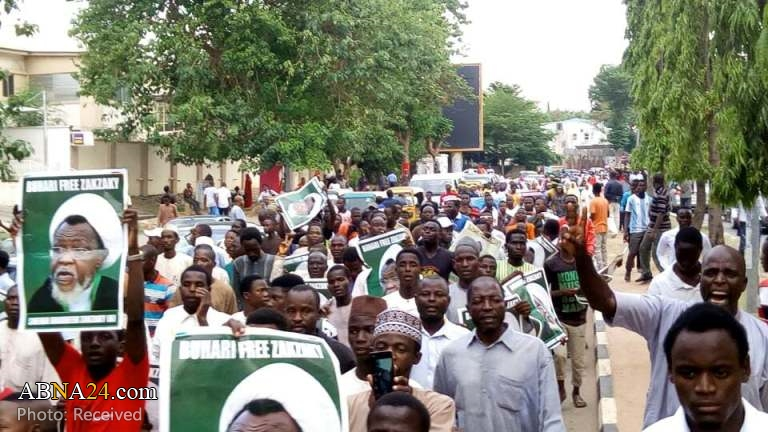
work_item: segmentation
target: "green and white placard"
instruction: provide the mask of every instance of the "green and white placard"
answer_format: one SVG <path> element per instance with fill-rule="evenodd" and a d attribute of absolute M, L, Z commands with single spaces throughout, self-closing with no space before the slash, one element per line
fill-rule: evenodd
<path fill-rule="evenodd" d="M 236 338 L 228 328 L 200 327 L 177 333 L 172 345 L 162 351 L 160 371 L 161 431 L 212 431 L 227 432 L 233 421 L 240 417 L 246 405 L 252 402 L 275 401 L 284 407 L 286 412 L 305 431 L 348 432 L 347 402 L 340 397 L 338 361 L 324 340 L 317 337 L 260 328 L 247 328 L 245 335 Z"/>
<path fill-rule="evenodd" d="M 127 175 L 125 170 L 100 170 L 96 171 L 76 171 L 59 174 L 26 174 L 21 181 L 22 192 L 21 199 L 24 222 L 18 246 L 20 324 L 23 328 L 42 331 L 66 331 L 122 328 L 123 315 L 123 283 L 125 272 L 126 231 L 120 220 L 127 201 Z"/>

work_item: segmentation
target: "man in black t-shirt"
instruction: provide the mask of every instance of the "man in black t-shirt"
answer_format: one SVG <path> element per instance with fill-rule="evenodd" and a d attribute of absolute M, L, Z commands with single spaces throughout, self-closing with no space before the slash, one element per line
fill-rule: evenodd
<path fill-rule="evenodd" d="M 421 268 L 421 274 L 425 277 L 432 275 L 438 275 L 447 281 L 452 270 L 453 254 L 445 248 L 438 246 L 441 227 L 436 221 L 429 220 L 422 224 L 420 234 L 421 244 L 417 249 L 419 253 Z"/>
<path fill-rule="evenodd" d="M 565 369 L 567 362 L 567 356 L 571 357 L 573 391 L 572 398 L 574 406 L 578 408 L 586 407 L 586 403 L 580 395 L 580 387 L 584 373 L 586 316 L 587 305 L 585 300 L 581 297 L 580 282 L 575 263 L 574 257 L 568 255 L 561 247 L 558 252 L 545 261 L 544 268 L 550 286 L 553 303 L 555 311 L 567 334 L 567 351 L 562 346 L 555 349 L 555 359 L 556 373 L 561 402 L 566 399 L 565 380 Z"/>

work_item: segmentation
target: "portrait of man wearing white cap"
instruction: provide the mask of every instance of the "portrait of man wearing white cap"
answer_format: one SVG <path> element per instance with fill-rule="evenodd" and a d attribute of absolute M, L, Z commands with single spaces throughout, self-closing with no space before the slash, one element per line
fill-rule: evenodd
<path fill-rule="evenodd" d="M 34 292 L 28 304 L 28 312 L 34 313 L 47 312 L 76 312 L 118 309 L 119 284 L 117 280 L 102 274 L 102 270 L 109 268 L 121 258 L 123 247 L 123 233 L 120 221 L 113 207 L 103 198 L 90 194 L 83 194 L 72 198 L 60 206 L 53 218 L 49 229 L 50 249 L 50 274 L 41 287 Z M 77 212 L 88 209 L 88 217 Z"/>

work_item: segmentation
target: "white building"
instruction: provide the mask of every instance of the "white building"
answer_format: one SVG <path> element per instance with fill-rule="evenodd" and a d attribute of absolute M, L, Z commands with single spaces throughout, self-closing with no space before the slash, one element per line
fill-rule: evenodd
<path fill-rule="evenodd" d="M 554 133 L 555 135 L 549 144 L 550 148 L 558 155 L 563 155 L 568 151 L 576 150 L 580 147 L 607 145 L 607 129 L 601 124 L 596 123 L 591 120 L 578 118 L 573 118 L 567 120 L 545 124 L 544 128 Z"/>

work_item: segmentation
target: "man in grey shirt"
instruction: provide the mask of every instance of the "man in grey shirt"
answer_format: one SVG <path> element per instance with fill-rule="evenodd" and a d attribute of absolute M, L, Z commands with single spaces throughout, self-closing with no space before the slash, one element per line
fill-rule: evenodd
<path fill-rule="evenodd" d="M 666 359 L 663 348 L 663 340 L 672 324 L 693 302 L 685 302 L 656 295 L 645 295 L 614 292 L 595 270 L 591 258 L 587 256 L 581 239 L 568 232 L 560 242 L 565 242 L 575 251 L 577 268 L 584 292 L 592 308 L 601 311 L 609 324 L 634 331 L 646 339 L 651 359 L 651 380 L 647 396 L 644 420 L 644 428 L 663 418 L 673 415 L 680 405 L 674 386 L 669 382 Z M 742 396 L 760 411 L 764 411 L 768 404 L 768 326 L 749 313 L 739 310 L 738 301 L 746 286 L 745 263 L 743 257 L 733 248 L 726 246 L 716 246 L 703 259 L 700 286 L 701 296 L 704 301 L 726 309 L 746 328 L 750 349 L 751 375 L 748 382 L 742 384 Z"/>
<path fill-rule="evenodd" d="M 470 284 L 467 293 L 467 300 L 469 311 L 476 328 L 473 332 L 454 341 L 443 351 L 435 371 L 434 390 L 453 398 L 456 404 L 457 418 L 456 424 L 460 430 L 478 432 L 513 431 L 565 432 L 561 410 L 552 356 L 540 339 L 512 330 L 505 322 L 505 308 L 504 295 L 500 284 L 493 278 L 485 276 L 476 279 Z"/>
<path fill-rule="evenodd" d="M 268 281 L 271 281 L 283 274 L 283 266 L 282 259 L 273 255 L 264 253 L 261 249 L 261 244 L 262 238 L 260 232 L 255 228 L 244 228 L 240 235 L 240 243 L 245 253 L 234 261 L 234 274 L 232 286 L 238 294 L 241 280 L 250 275 L 256 274 Z"/>

